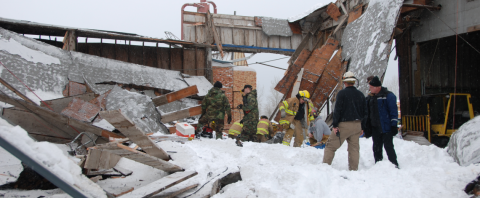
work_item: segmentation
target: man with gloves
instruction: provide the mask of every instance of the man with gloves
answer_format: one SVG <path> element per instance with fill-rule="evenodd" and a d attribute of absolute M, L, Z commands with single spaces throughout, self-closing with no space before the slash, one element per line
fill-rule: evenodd
<path fill-rule="evenodd" d="M 259 114 L 257 96 L 257 90 L 250 85 L 245 85 L 242 91 L 244 94 L 243 99 L 243 103 L 237 106 L 238 109 L 242 109 L 244 113 L 244 117 L 240 122 L 240 124 L 243 124 L 243 131 L 240 137 L 240 141 L 249 141 L 258 142 L 256 134 L 257 132 L 257 125 L 259 121 Z"/>
<path fill-rule="evenodd" d="M 389 161 L 395 165 L 398 169 L 398 164 L 396 154 L 393 143 L 393 136 L 398 135 L 397 121 L 398 123 L 398 112 L 396 96 L 386 88 L 381 86 L 383 85 L 377 75 L 369 83 L 370 94 L 366 97 L 367 111 L 367 118 L 365 122 L 365 137 L 372 137 L 373 141 L 373 149 L 375 162 L 382 161 L 383 159 L 383 147 L 385 148 Z"/>
<path fill-rule="evenodd" d="M 307 90 L 303 90 L 298 92 L 295 97 L 290 98 L 286 100 L 281 102 L 279 109 L 281 113 L 281 118 L 279 122 L 286 131 L 285 135 L 282 142 L 285 145 L 290 146 L 291 139 L 295 135 L 294 147 L 300 147 L 306 137 L 310 123 L 314 118 L 312 113 L 313 105 L 309 102 L 310 94 Z"/>
<path fill-rule="evenodd" d="M 202 106 L 202 113 L 200 118 L 198 122 L 197 131 L 199 133 L 202 131 L 204 126 L 208 127 L 213 120 L 215 124 L 216 137 L 217 139 L 222 138 L 223 129 L 224 125 L 225 111 L 228 116 L 227 121 L 229 125 L 232 120 L 230 104 L 227 98 L 224 93 L 221 89 L 223 86 L 221 82 L 218 81 L 214 83 L 214 87 L 211 89 L 209 91 L 202 101 L 201 108 Z"/>

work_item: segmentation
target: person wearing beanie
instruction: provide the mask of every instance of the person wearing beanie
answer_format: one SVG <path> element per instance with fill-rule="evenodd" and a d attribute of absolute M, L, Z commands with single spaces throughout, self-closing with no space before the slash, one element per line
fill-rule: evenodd
<path fill-rule="evenodd" d="M 343 81 L 345 88 L 338 92 L 333 115 L 333 123 L 332 121 L 333 128 L 332 133 L 327 140 L 323 159 L 323 163 L 331 165 L 336 152 L 342 145 L 345 140 L 348 142 L 348 158 L 349 170 L 358 171 L 359 157 L 359 138 L 362 134 L 362 130 L 364 129 L 363 121 L 365 117 L 366 108 L 365 97 L 363 93 L 355 88 L 355 82 L 359 80 L 354 75 L 354 73 L 349 71 L 344 74 Z"/>
<path fill-rule="evenodd" d="M 383 159 L 383 147 L 385 148 L 389 161 L 399 168 L 396 154 L 393 143 L 393 136 L 398 135 L 397 121 L 398 123 L 398 110 L 396 100 L 397 102 L 396 96 L 386 88 L 381 86 L 383 85 L 377 75 L 369 83 L 370 94 L 366 97 L 367 113 L 367 118 L 365 121 L 365 137 L 367 138 L 372 137 L 373 143 L 373 150 L 375 162 L 382 161 Z"/>
<path fill-rule="evenodd" d="M 223 88 L 223 86 L 221 82 L 217 81 L 214 83 L 214 87 L 221 88 L 219 89 Z"/>
<path fill-rule="evenodd" d="M 237 108 L 243 110 L 244 116 L 240 123 L 243 124 L 243 129 L 242 134 L 240 137 L 240 141 L 249 141 L 258 142 L 256 134 L 257 132 L 257 125 L 259 121 L 259 114 L 257 96 L 257 90 L 252 88 L 252 86 L 247 84 L 241 91 L 244 93 L 243 98 L 243 104 L 238 105 Z"/>
<path fill-rule="evenodd" d="M 221 91 L 222 86 L 221 82 L 218 81 L 214 83 L 214 87 L 211 89 L 209 91 L 202 101 L 201 107 L 202 109 L 202 113 L 198 122 L 197 129 L 197 133 L 203 132 L 202 131 L 204 127 L 209 127 L 211 122 L 215 122 L 215 130 L 217 139 L 222 138 L 224 123 L 225 113 L 228 115 L 227 122 L 229 125 L 231 123 L 232 119 L 230 104 L 227 98 L 222 90 Z M 206 135 L 210 137 L 213 135 L 211 134 Z"/>

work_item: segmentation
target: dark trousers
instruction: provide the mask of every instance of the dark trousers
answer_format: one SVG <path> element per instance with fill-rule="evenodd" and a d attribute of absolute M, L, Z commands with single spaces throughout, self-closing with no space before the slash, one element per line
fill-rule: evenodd
<path fill-rule="evenodd" d="M 393 136 L 389 133 L 376 133 L 378 134 L 373 134 L 372 138 L 373 140 L 373 150 L 374 154 L 375 162 L 382 161 L 383 159 L 383 147 L 385 148 L 389 161 L 395 165 L 398 166 L 398 164 L 396 154 L 394 149 L 393 140 Z"/>

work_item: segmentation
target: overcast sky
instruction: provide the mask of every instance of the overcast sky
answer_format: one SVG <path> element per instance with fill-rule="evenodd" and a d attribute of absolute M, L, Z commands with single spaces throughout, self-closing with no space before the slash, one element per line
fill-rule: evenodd
<path fill-rule="evenodd" d="M 184 3 L 196 3 L 200 1 L 176 0 L 138 0 L 134 1 L 118 0 L 88 0 L 76 1 L 54 0 L 0 0 L 2 7 L 0 17 L 73 27 L 106 30 L 133 33 L 141 35 L 159 38 L 165 38 L 164 31 L 170 31 L 179 38 L 181 34 L 181 8 Z M 236 0 L 212 0 L 217 4 L 218 14 L 233 14 L 235 10 L 237 15 L 250 16 L 265 16 L 285 19 L 303 13 L 319 3 L 328 3 L 332 0 Z M 285 71 L 256 64 L 250 66 L 257 70 L 257 84 L 264 85 L 266 92 L 270 87 L 271 82 L 275 77 L 282 78 Z M 260 62 L 281 58 L 286 56 L 271 54 L 257 54 L 247 62 L 251 63 Z M 397 62 L 390 61 L 386 79 L 398 76 Z M 287 58 L 281 60 L 267 63 L 275 66 L 285 68 L 289 66 L 286 64 Z M 186 11 L 196 11 L 196 8 L 190 7 Z M 391 58 L 396 55 L 393 51 Z"/>

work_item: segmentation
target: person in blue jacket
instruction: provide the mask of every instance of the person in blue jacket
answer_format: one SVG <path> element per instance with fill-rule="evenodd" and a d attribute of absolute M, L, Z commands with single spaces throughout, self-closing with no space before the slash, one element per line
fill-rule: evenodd
<path fill-rule="evenodd" d="M 386 88 L 381 86 L 383 85 L 377 75 L 369 83 L 370 95 L 369 93 L 366 99 L 367 113 L 367 117 L 364 121 L 365 127 L 364 133 L 366 138 L 372 137 L 373 141 L 373 150 L 375 162 L 382 161 L 383 159 L 383 147 L 385 148 L 389 161 L 395 165 L 398 168 L 397 158 L 393 143 L 393 138 L 398 132 L 397 124 L 398 120 L 398 112 L 396 96 Z"/>

